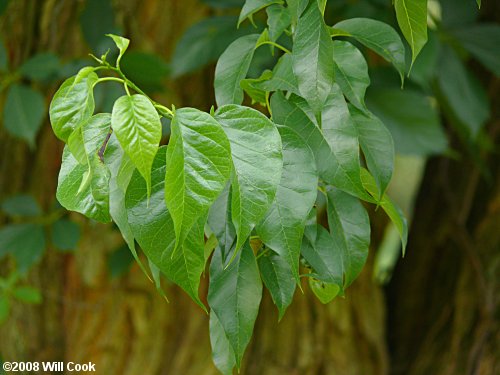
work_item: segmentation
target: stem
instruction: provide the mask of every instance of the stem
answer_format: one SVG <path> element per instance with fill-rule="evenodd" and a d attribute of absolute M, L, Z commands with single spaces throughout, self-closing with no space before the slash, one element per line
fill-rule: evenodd
<path fill-rule="evenodd" d="M 270 41 L 264 41 L 259 44 L 262 45 L 266 44 L 271 45 L 283 51 L 283 52 L 291 54 L 291 51 L 277 43 Z"/>
<path fill-rule="evenodd" d="M 108 81 L 112 81 L 122 83 L 126 83 L 123 79 L 115 77 L 102 77 L 104 78 L 100 78 L 95 82 L 94 86 L 98 83 Z"/>

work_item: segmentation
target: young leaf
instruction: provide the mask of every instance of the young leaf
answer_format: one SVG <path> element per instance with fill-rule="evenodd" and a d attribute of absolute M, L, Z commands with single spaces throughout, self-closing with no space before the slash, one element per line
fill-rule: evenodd
<path fill-rule="evenodd" d="M 220 57 L 216 65 L 214 86 L 217 105 L 220 107 L 226 104 L 241 104 L 243 100 L 243 91 L 240 85 L 240 81 L 246 77 L 256 46 L 256 44 L 260 37 L 260 34 L 252 34 L 241 37 L 233 42 L 229 46 Z"/>
<path fill-rule="evenodd" d="M 162 146 L 155 157 L 152 167 L 152 189 L 148 204 L 147 186 L 136 170 L 133 175 L 127 190 L 125 201 L 130 227 L 136 240 L 146 255 L 165 275 L 168 279 L 181 287 L 200 307 L 205 308 L 198 295 L 198 289 L 201 275 L 204 269 L 204 254 L 203 227 L 207 217 L 201 217 L 193 226 L 182 246 L 174 253 L 174 248 L 176 243 L 174 227 L 174 223 L 165 205 L 164 192 L 166 167 L 165 160 L 168 147 Z"/>
<path fill-rule="evenodd" d="M 292 56 L 293 66 L 293 70 L 297 79 L 299 91 L 302 97 L 308 102 L 315 114 L 319 113 L 323 107 L 334 83 L 334 74 L 332 61 L 333 51 L 333 46 L 329 32 L 317 3 L 313 0 L 303 15 L 299 18 L 294 38 L 294 44 Z"/>
<path fill-rule="evenodd" d="M 43 122 L 46 109 L 44 97 L 38 92 L 27 86 L 20 84 L 13 84 L 8 90 L 3 113 L 3 120 L 5 128 L 8 132 L 14 136 L 24 140 L 28 143 L 31 148 L 35 148 L 35 138 Z"/>
<path fill-rule="evenodd" d="M 395 0 L 394 4 L 397 20 L 403 34 L 411 47 L 412 53 L 412 65 L 421 50 L 427 41 L 427 0 Z"/>
<path fill-rule="evenodd" d="M 111 120 L 111 125 L 116 136 L 124 150 L 144 178 L 148 188 L 148 193 L 151 189 L 151 167 L 161 139 L 161 124 L 159 116 L 155 108 L 148 98 L 142 95 L 137 94 L 132 96 L 122 96 L 114 103 Z"/>
<path fill-rule="evenodd" d="M 367 259 L 370 241 L 370 224 L 368 215 L 364 207 L 358 199 L 337 189 L 333 188 L 328 190 L 327 195 L 327 206 L 328 222 L 332 239 L 332 246 L 336 252 L 340 252 L 344 288 L 350 285 L 357 277 L 361 271 Z"/>
<path fill-rule="evenodd" d="M 299 283 L 299 264 L 300 248 L 306 220 L 311 209 L 316 200 L 318 179 L 314 156 L 310 148 L 298 134 L 290 128 L 284 127 L 278 127 L 282 140 L 283 156 L 283 169 L 280 182 L 277 189 L 275 198 L 263 221 L 255 228 L 263 243 L 280 255 L 287 263 L 292 273 L 286 276 L 294 278 Z"/>
<path fill-rule="evenodd" d="M 224 375 L 232 375 L 236 362 L 234 352 L 222 326 L 215 313 L 211 310 L 210 315 L 209 329 L 210 335 L 210 339 L 212 351 L 212 358 L 215 365 L 220 372 Z"/>
<path fill-rule="evenodd" d="M 366 90 L 370 83 L 370 79 L 368 73 L 368 66 L 361 52 L 354 46 L 348 42 L 342 41 L 333 41 L 334 52 L 333 56 L 334 62 L 335 80 L 348 100 L 356 107 L 361 109 L 365 109 L 364 99 Z"/>
<path fill-rule="evenodd" d="M 273 75 L 271 71 L 267 70 L 262 73 L 262 75 L 258 78 L 249 78 L 241 80 L 240 83 L 241 88 L 243 89 L 252 100 L 252 103 L 258 103 L 265 106 L 266 100 L 266 91 L 259 88 L 258 85 L 263 82 L 267 82 Z"/>
<path fill-rule="evenodd" d="M 165 179 L 165 198 L 167 206 L 174 222 L 177 243 L 176 247 L 180 246 L 193 225 L 200 217 L 207 214 L 209 208 L 224 188 L 231 172 L 230 146 L 227 138 L 220 124 L 208 114 L 192 108 L 184 108 L 176 111 L 171 126 L 171 135 L 169 147 L 167 153 L 167 169 Z"/>
<path fill-rule="evenodd" d="M 119 50 L 119 55 L 117 59 L 117 65 L 119 68 L 120 64 L 120 61 L 128 47 L 130 42 L 130 40 L 123 37 L 111 34 L 106 34 L 106 36 L 110 37 L 115 43 Z"/>
<path fill-rule="evenodd" d="M 330 302 L 340 293 L 341 289 L 338 285 L 334 284 L 327 283 L 317 280 L 310 276 L 309 281 L 309 285 L 311 289 L 321 303 L 326 304 Z"/>
<path fill-rule="evenodd" d="M 297 283 L 293 276 L 293 272 L 289 264 L 284 257 L 281 256 L 269 249 L 269 252 L 258 257 L 258 263 L 263 282 L 269 291 L 276 306 L 277 306 L 279 313 L 279 320 L 281 320 L 287 308 L 292 302 Z M 299 245 L 299 254 L 300 252 L 300 244 L 302 240 L 301 237 Z"/>
<path fill-rule="evenodd" d="M 228 105 L 218 109 L 215 116 L 222 126 L 231 144 L 231 152 L 234 169 L 232 181 L 232 200 L 231 205 L 233 222 L 235 226 L 237 235 L 236 254 L 247 239 L 255 225 L 261 221 L 272 203 L 280 180 L 282 167 L 282 148 L 280 135 L 274 124 L 265 116 L 256 110 L 246 107 L 234 105 Z"/>
<path fill-rule="evenodd" d="M 349 107 L 351 116 L 356 126 L 359 136 L 360 144 L 369 170 L 374 177 L 381 195 L 376 199 L 380 199 L 384 193 L 391 179 L 394 167 L 394 161 L 395 155 L 393 139 L 389 131 L 379 119 L 371 113 L 367 111 L 361 111 L 353 106 Z"/>
<path fill-rule="evenodd" d="M 70 135 L 80 124 L 84 120 L 92 116 L 95 106 L 93 94 L 93 86 L 99 77 L 93 72 L 92 71 L 78 82 L 72 77 L 66 80 L 57 91 L 52 100 L 49 111 L 50 119 L 53 130 L 56 136 L 63 141 L 67 142 Z"/>
<path fill-rule="evenodd" d="M 298 95 L 299 93 L 297 80 L 293 72 L 292 63 L 292 56 L 287 53 L 282 56 L 278 61 L 273 70 L 270 79 L 262 82 L 257 82 L 253 85 L 257 88 L 267 92 L 280 90 L 294 93 Z"/>
<path fill-rule="evenodd" d="M 274 3 L 278 3 L 279 4 L 283 2 L 280 0 L 246 0 L 244 5 L 240 13 L 238 22 L 238 26 L 247 18 L 251 18 L 253 14 L 266 7 Z"/>
<path fill-rule="evenodd" d="M 226 270 L 219 248 L 216 250 L 212 258 L 210 269 L 210 282 L 208 296 L 208 300 L 211 311 L 216 315 L 235 354 L 236 365 L 239 369 L 245 349 L 249 342 L 252 334 L 255 321 L 257 316 L 262 295 L 262 284 L 256 260 L 253 251 L 247 241 L 241 252 L 237 253 L 236 257 Z"/>
<path fill-rule="evenodd" d="M 367 18 L 354 18 L 342 21 L 333 26 L 332 31 L 332 36 L 341 31 L 343 35 L 351 36 L 393 64 L 399 73 L 403 82 L 406 66 L 405 61 L 405 49 L 400 37 L 396 31 L 392 27 L 385 23 Z"/>
<path fill-rule="evenodd" d="M 269 32 L 269 36 L 272 41 L 276 41 L 291 24 L 291 18 L 290 8 L 288 7 L 285 8 L 282 4 L 272 4 L 266 9 L 267 17 L 267 21 Z"/>
<path fill-rule="evenodd" d="M 407 221 L 403 213 L 399 207 L 385 194 L 382 199 L 378 200 L 378 203 L 383 209 L 389 217 L 396 227 L 399 233 L 401 239 L 402 245 L 402 251 L 404 256 L 406 248 L 408 235 L 408 226 Z M 380 195 L 375 181 L 368 171 L 362 168 L 362 177 L 363 183 L 366 189 L 373 197 L 377 199 Z"/>

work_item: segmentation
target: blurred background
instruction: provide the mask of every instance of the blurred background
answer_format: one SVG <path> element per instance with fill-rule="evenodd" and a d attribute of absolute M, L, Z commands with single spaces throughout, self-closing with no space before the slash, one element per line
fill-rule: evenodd
<path fill-rule="evenodd" d="M 0 361 L 54 361 L 95 362 L 98 374 L 217 374 L 211 362 L 207 316 L 176 287 L 163 283 L 168 304 L 137 266 L 114 226 L 95 223 L 61 208 L 54 198 L 63 145 L 53 136 L 48 120 L 49 100 L 63 80 L 92 62 L 89 52 L 99 56 L 113 45 L 103 34 L 114 33 L 131 39 L 131 48 L 122 61 L 122 69 L 137 84 L 161 103 L 209 109 L 213 102 L 213 64 L 228 44 L 243 34 L 257 32 L 248 22 L 235 29 L 241 0 L 0 0 L 0 301 Z M 322 306 L 307 289 L 298 294 L 281 323 L 269 295 L 265 295 L 253 339 L 247 351 L 242 374 L 337 374 L 341 375 L 398 374 L 500 374 L 500 2 L 484 0 L 480 11 L 473 0 L 429 0 L 429 41 L 416 62 L 402 92 L 397 72 L 379 57 L 363 49 L 369 64 L 372 84 L 367 95 L 367 106 L 384 121 L 395 139 L 397 154 L 396 171 L 388 193 L 402 206 L 412 224 L 406 256 L 401 258 L 397 233 L 381 212 L 370 207 L 373 237 L 369 264 L 344 297 Z M 328 24 L 351 17 L 372 17 L 396 25 L 391 0 L 330 0 L 326 13 Z M 96 112 L 109 112 L 115 99 L 123 94 L 119 85 L 104 83 L 96 88 Z M 251 77 L 273 63 L 274 57 L 261 48 L 252 62 Z M 256 29 L 264 28 L 264 18 L 255 17 Z"/>

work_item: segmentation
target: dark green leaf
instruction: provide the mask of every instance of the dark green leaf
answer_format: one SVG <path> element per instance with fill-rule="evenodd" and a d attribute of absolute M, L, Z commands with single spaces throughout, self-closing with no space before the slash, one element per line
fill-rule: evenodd
<path fill-rule="evenodd" d="M 230 146 L 227 138 L 220 124 L 208 114 L 193 108 L 184 108 L 176 111 L 171 126 L 171 135 L 167 157 L 167 170 L 165 178 L 165 199 L 174 223 L 177 243 L 176 247 L 180 246 L 193 225 L 199 218 L 207 214 L 210 207 L 224 188 L 231 172 Z"/>
<path fill-rule="evenodd" d="M 255 321 L 257 316 L 262 295 L 262 284 L 255 256 L 250 246 L 247 242 L 242 250 L 237 255 L 233 262 L 225 269 L 220 250 L 216 250 L 212 258 L 210 269 L 210 282 L 208 296 L 208 301 L 212 311 L 217 317 L 234 352 L 237 366 L 239 369 L 245 349 L 249 342 L 252 334 Z"/>
<path fill-rule="evenodd" d="M 208 219 L 208 225 L 217 239 L 217 246 L 221 249 L 223 262 L 225 262 L 229 254 L 234 247 L 236 238 L 236 230 L 232 222 L 231 197 L 231 193 L 230 184 L 228 184 L 218 198 L 210 208 Z"/>
<path fill-rule="evenodd" d="M 73 77 L 69 78 L 63 83 L 54 96 L 50 105 L 49 114 L 52 127 L 55 134 L 58 138 L 66 142 L 73 131 L 79 126 L 81 122 L 91 117 L 93 113 L 95 105 L 93 95 L 93 86 L 99 77 L 94 72 L 90 72 L 87 76 L 78 81 Z"/>
<path fill-rule="evenodd" d="M 244 5 L 241 11 L 238 22 L 238 26 L 247 18 L 251 18 L 253 14 L 266 7 L 272 4 L 278 3 L 278 4 L 283 2 L 280 0 L 246 0 Z"/>
<path fill-rule="evenodd" d="M 427 41 L 427 0 L 394 0 L 394 6 L 396 11 L 396 15 L 399 26 L 410 46 L 412 51 L 412 64 Z"/>
<path fill-rule="evenodd" d="M 54 54 L 49 52 L 40 53 L 35 55 L 26 61 L 20 66 L 19 71 L 24 77 L 34 80 L 40 81 L 44 81 L 55 77 L 61 66 L 59 58 Z"/>
<path fill-rule="evenodd" d="M 280 135 L 275 125 L 263 114 L 251 108 L 234 105 L 228 105 L 217 109 L 216 118 L 223 127 L 231 146 L 231 152 L 234 169 L 232 181 L 232 216 L 237 235 L 236 254 L 247 239 L 255 225 L 262 220 L 274 199 L 281 175 L 282 165 L 282 148 Z"/>
<path fill-rule="evenodd" d="M 0 38 L 0 72 L 4 72 L 8 70 L 8 55 L 4 42 L 2 38 Z"/>
<path fill-rule="evenodd" d="M 311 289 L 321 303 L 326 304 L 330 302 L 340 293 L 341 289 L 338 285 L 334 284 L 327 283 L 317 280 L 313 278 L 309 278 L 309 285 Z"/>
<path fill-rule="evenodd" d="M 215 79 L 214 84 L 216 100 L 219 107 L 226 104 L 241 104 L 243 100 L 243 91 L 240 85 L 240 81 L 246 77 L 256 46 L 256 44 L 260 36 L 259 34 L 252 34 L 241 37 L 233 42 L 229 46 L 220 57 L 217 63 L 215 74 Z"/>
<path fill-rule="evenodd" d="M 37 91 L 28 86 L 20 84 L 14 84 L 9 88 L 4 108 L 3 118 L 5 129 L 11 134 L 27 142 L 34 149 L 36 136 L 43 122 L 44 116 L 46 112 L 44 97 Z"/>
<path fill-rule="evenodd" d="M 269 36 L 272 41 L 276 41 L 290 25 L 292 18 L 290 12 L 290 8 L 284 6 L 279 4 L 272 4 L 266 9 L 267 17 L 268 17 L 267 21 L 269 32 Z"/>
<path fill-rule="evenodd" d="M 102 54 L 106 52 L 106 50 L 112 47 L 113 43 L 110 39 L 106 37 L 106 34 L 116 34 L 118 30 L 115 25 L 114 18 L 115 16 L 111 0 L 87 0 L 85 3 L 85 7 L 80 17 L 80 23 L 82 30 L 83 36 L 94 52 L 98 54 Z"/>
<path fill-rule="evenodd" d="M 25 274 L 29 269 L 29 268 L 40 260 L 45 249 L 45 236 L 43 226 L 36 224 L 17 224 L 3 227 L 0 231 L 0 258 L 9 253 L 13 255 L 16 260 L 18 273 Z"/>
<path fill-rule="evenodd" d="M 145 90 L 158 91 L 164 88 L 162 81 L 168 76 L 169 70 L 167 63 L 159 56 L 151 53 L 137 52 L 133 51 L 126 54 L 123 58 L 121 64 L 121 68 L 125 75 L 133 82 Z"/>
<path fill-rule="evenodd" d="M 293 72 L 292 63 L 292 56 L 287 53 L 282 56 L 278 61 L 276 65 L 273 70 L 272 75 L 269 80 L 254 84 L 256 87 L 264 91 L 275 91 L 279 90 L 292 92 L 299 95 L 298 85 L 297 80 Z"/>
<path fill-rule="evenodd" d="M 234 352 L 222 326 L 215 313 L 211 310 L 210 315 L 210 323 L 209 327 L 210 335 L 210 339 L 212 350 L 212 358 L 215 365 L 220 372 L 224 375 L 232 375 L 236 362 Z"/>
<path fill-rule="evenodd" d="M 292 56 L 293 70 L 297 79 L 299 91 L 302 97 L 309 103 L 315 114 L 319 113 L 323 107 L 331 90 L 334 80 L 334 73 L 332 61 L 333 51 L 333 44 L 326 24 L 316 2 L 312 2 L 308 8 L 298 21 L 294 37 L 294 44 Z"/>
<path fill-rule="evenodd" d="M 31 287 L 22 286 L 20 287 L 16 287 L 13 291 L 12 293 L 15 298 L 25 303 L 32 304 L 40 304 L 42 301 L 42 296 L 39 290 L 35 288 Z"/>
<path fill-rule="evenodd" d="M 77 245 L 80 238 L 81 233 L 79 225 L 69 220 L 62 219 L 53 223 L 51 228 L 52 240 L 53 243 L 56 248 L 62 251 L 68 251 L 75 250 Z"/>
<path fill-rule="evenodd" d="M 119 277 L 125 275 L 129 270 L 131 266 L 134 259 L 129 250 L 127 246 L 123 246 L 118 249 L 110 254 L 108 258 L 108 267 L 111 277 Z"/>
<path fill-rule="evenodd" d="M 3 201 L 1 205 L 1 208 L 4 213 L 11 216 L 21 216 L 30 217 L 39 216 L 43 213 L 38 203 L 33 196 L 29 195 L 24 195 L 20 194 L 11 197 Z"/>

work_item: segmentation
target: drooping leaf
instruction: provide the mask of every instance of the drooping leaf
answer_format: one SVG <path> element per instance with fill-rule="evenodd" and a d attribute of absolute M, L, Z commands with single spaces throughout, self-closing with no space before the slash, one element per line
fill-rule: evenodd
<path fill-rule="evenodd" d="M 167 157 L 167 169 L 165 179 L 165 200 L 173 220 L 177 242 L 176 247 L 180 246 L 193 225 L 200 217 L 207 214 L 209 208 L 224 188 L 231 172 L 231 158 L 229 142 L 220 124 L 208 114 L 192 108 L 184 108 L 176 111 L 171 126 L 171 135 Z"/>
<path fill-rule="evenodd" d="M 151 186 L 151 167 L 161 139 L 161 124 L 159 116 L 155 108 L 148 98 L 139 94 L 129 96 L 123 96 L 116 101 L 112 111 L 111 123 L 114 133 L 126 153 L 134 164 L 145 180 L 149 191 Z"/>
<path fill-rule="evenodd" d="M 260 36 L 259 34 L 251 34 L 239 38 L 229 45 L 228 47 L 220 57 L 216 65 L 214 86 L 217 105 L 220 107 L 226 104 L 241 104 L 243 100 L 243 91 L 240 85 L 240 81 L 246 77 L 256 46 L 256 44 Z"/>
<path fill-rule="evenodd" d="M 286 91 L 294 93 L 298 95 L 299 93 L 297 80 L 293 72 L 292 63 L 292 58 L 291 54 L 285 54 L 279 59 L 272 72 L 272 75 L 269 80 L 264 81 L 255 83 L 255 86 L 261 90 L 270 92 L 279 90 Z"/>
<path fill-rule="evenodd" d="M 42 95 L 37 91 L 28 86 L 20 84 L 13 84 L 8 91 L 3 113 L 3 120 L 5 128 L 9 133 L 19 138 L 24 140 L 29 144 L 31 148 L 35 148 L 35 138 L 42 124 L 46 109 L 45 106 L 45 101 Z"/>
<path fill-rule="evenodd" d="M 365 109 L 364 99 L 366 90 L 370 83 L 370 79 L 368 73 L 368 66 L 361 52 L 354 46 L 348 42 L 342 41 L 333 41 L 334 52 L 333 55 L 334 62 L 335 80 L 348 100 L 355 106 L 361 109 Z"/>
<path fill-rule="evenodd" d="M 208 300 L 211 311 L 216 315 L 235 354 L 236 366 L 240 367 L 242 357 L 251 337 L 255 321 L 257 316 L 262 295 L 262 284 L 256 260 L 253 252 L 247 241 L 241 252 L 237 253 L 236 258 L 226 269 L 219 249 L 216 250 L 212 258 L 210 269 L 210 282 L 208 296 Z"/>
<path fill-rule="evenodd" d="M 263 243 L 273 250 L 286 261 L 292 274 L 287 276 L 299 281 L 299 264 L 300 248 L 306 220 L 311 209 L 316 200 L 318 179 L 314 156 L 313 152 L 301 137 L 293 129 L 286 127 L 279 127 L 282 142 L 283 156 L 283 168 L 280 182 L 277 189 L 275 198 L 263 221 L 255 228 Z"/>
<path fill-rule="evenodd" d="M 232 181 L 232 200 L 231 205 L 233 222 L 235 226 L 237 235 L 236 254 L 247 239 L 253 229 L 263 218 L 274 199 L 281 175 L 282 167 L 282 147 L 280 135 L 275 125 L 263 114 L 251 108 L 234 105 L 228 105 L 218 109 L 215 116 L 222 126 L 230 142 L 232 159 L 234 170 Z"/>
<path fill-rule="evenodd" d="M 6 214 L 10 216 L 17 216 L 32 217 L 39 216 L 43 213 L 38 203 L 33 196 L 29 195 L 22 194 L 18 194 L 8 198 L 3 201 L 0 206 L 2 211 Z"/>
<path fill-rule="evenodd" d="M 210 339 L 212 351 L 212 358 L 215 365 L 220 372 L 224 375 L 232 375 L 234 367 L 236 366 L 236 362 L 234 352 L 222 326 L 215 313 L 211 310 L 210 315 L 209 329 L 210 333 Z"/>
<path fill-rule="evenodd" d="M 136 170 L 133 175 L 127 190 L 125 201 L 130 227 L 135 238 L 146 255 L 165 275 L 168 279 L 181 287 L 200 307 L 205 308 L 198 295 L 199 280 L 204 267 L 203 217 L 195 224 L 180 248 L 174 254 L 175 238 L 174 224 L 165 204 L 164 193 L 166 166 L 165 160 L 167 151 L 167 147 L 161 146 L 155 157 L 152 168 L 152 189 L 148 205 L 147 185 Z"/>
<path fill-rule="evenodd" d="M 246 0 L 244 5 L 240 13 L 238 22 L 238 26 L 247 18 L 251 18 L 253 14 L 266 7 L 272 4 L 279 4 L 283 2 L 280 0 Z"/>
<path fill-rule="evenodd" d="M 42 225 L 30 223 L 24 224 L 17 224 L 5 226 L 0 230 L 0 258 L 10 253 L 16 259 L 17 271 L 24 275 L 29 269 L 32 266 L 40 260 L 45 249 L 45 238 L 44 229 Z"/>
<path fill-rule="evenodd" d="M 349 110 L 358 132 L 360 144 L 369 170 L 375 179 L 381 195 L 383 195 L 391 179 L 394 168 L 394 161 L 395 155 L 393 139 L 389 131 L 379 119 L 371 113 L 367 111 L 362 111 L 350 105 Z"/>
<path fill-rule="evenodd" d="M 328 222 L 331 236 L 333 240 L 333 248 L 340 253 L 344 288 L 350 285 L 357 277 L 361 271 L 367 259 L 370 240 L 370 224 L 368 215 L 360 201 L 356 198 L 337 189 L 333 188 L 327 191 L 327 206 Z"/>
<path fill-rule="evenodd" d="M 81 231 L 79 225 L 69 220 L 65 219 L 60 219 L 52 224 L 51 228 L 51 232 L 52 242 L 57 249 L 61 251 L 70 251 L 75 249 L 80 239 Z"/>
<path fill-rule="evenodd" d="M 217 239 L 217 247 L 219 247 L 221 251 L 221 255 L 224 262 L 227 262 L 227 257 L 231 252 L 235 245 L 236 241 L 236 230 L 232 222 L 231 197 L 231 191 L 229 182 L 223 191 L 211 207 L 210 207 L 208 219 L 208 225 Z"/>
<path fill-rule="evenodd" d="M 394 6 L 396 11 L 396 15 L 399 26 L 410 46 L 412 51 L 412 65 L 421 50 L 427 41 L 427 0 L 394 0 Z"/>
<path fill-rule="evenodd" d="M 330 302 L 340 293 L 341 289 L 338 285 L 334 284 L 327 283 L 310 277 L 309 280 L 309 285 L 311 289 L 321 303 L 326 304 Z"/>
<path fill-rule="evenodd" d="M 258 78 L 249 78 L 241 80 L 240 83 L 241 88 L 243 89 L 252 100 L 252 103 L 258 103 L 265 106 L 266 102 L 266 91 L 259 88 L 258 85 L 263 82 L 267 82 L 273 75 L 271 71 L 267 70 L 262 73 L 262 75 Z"/>
<path fill-rule="evenodd" d="M 50 119 L 53 130 L 56 136 L 63 141 L 67 142 L 69 137 L 82 121 L 91 117 L 95 106 L 93 94 L 93 86 L 99 77 L 93 72 L 91 72 L 78 82 L 72 77 L 66 80 L 57 91 L 52 100 L 49 111 Z"/>
<path fill-rule="evenodd" d="M 277 306 L 279 313 L 279 319 L 281 320 L 287 308 L 292 302 L 294 293 L 296 288 L 297 282 L 293 276 L 293 271 L 286 259 L 271 250 L 267 253 L 262 255 L 258 258 L 258 263 L 262 279 L 265 285 L 269 291 L 276 306 Z M 299 254 L 300 252 L 301 237 L 299 245 Z"/>
<path fill-rule="evenodd" d="M 29 59 L 24 62 L 19 68 L 19 72 L 25 77 L 32 80 L 39 81 L 45 81 L 55 77 L 58 71 L 62 67 L 58 56 L 53 53 L 49 52 L 44 52 L 35 55 Z"/>
<path fill-rule="evenodd" d="M 273 4 L 266 8 L 268 29 L 269 29 L 269 36 L 272 41 L 276 41 L 290 25 L 292 17 L 291 18 L 290 8 L 284 6 L 280 4 Z"/>
<path fill-rule="evenodd" d="M 326 24 L 316 2 L 312 2 L 304 13 L 299 19 L 297 25 L 294 38 L 294 44 L 292 56 L 293 70 L 297 79 L 299 91 L 302 97 L 309 103 L 315 114 L 319 113 L 323 107 L 331 90 L 334 80 L 334 73 L 332 61 L 333 51 L 333 44 Z"/>
<path fill-rule="evenodd" d="M 397 32 L 389 25 L 379 21 L 365 18 L 354 18 L 342 21 L 333 26 L 332 31 L 332 36 L 336 36 L 336 34 L 339 30 L 343 32 L 341 35 L 351 36 L 367 47 L 371 49 L 375 52 L 394 65 L 403 80 L 406 67 L 405 60 L 405 49 L 402 41 Z"/>

